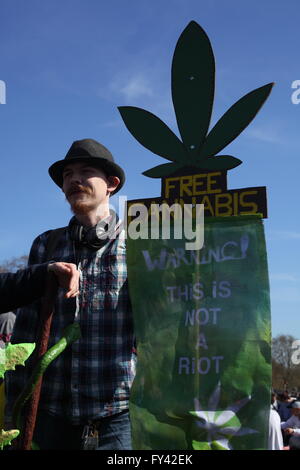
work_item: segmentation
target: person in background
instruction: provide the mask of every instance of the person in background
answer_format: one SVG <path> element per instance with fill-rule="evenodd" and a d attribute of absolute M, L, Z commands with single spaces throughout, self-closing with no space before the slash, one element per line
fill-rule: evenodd
<path fill-rule="evenodd" d="M 2 313 L 0 316 L 0 348 L 3 348 L 10 340 L 13 329 L 13 328 L 15 321 L 16 315 L 14 312 L 10 311 L 11 312 Z"/>
<path fill-rule="evenodd" d="M 283 438 L 281 428 L 280 417 L 277 410 L 278 405 L 276 401 L 276 395 L 274 391 L 272 391 L 271 398 L 271 403 L 269 419 L 269 427 L 268 446 L 268 450 L 283 450 Z"/>
<path fill-rule="evenodd" d="M 277 395 L 275 391 L 272 391 L 271 396 L 271 409 L 272 409 L 276 411 L 280 414 L 279 412 L 281 404 L 280 406 L 280 404 L 277 399 Z"/>
<path fill-rule="evenodd" d="M 291 416 L 291 410 L 289 406 L 293 400 L 292 400 L 288 391 L 285 391 L 281 394 L 280 399 L 280 406 L 278 411 L 281 419 L 281 422 L 286 422 Z"/>
<path fill-rule="evenodd" d="M 14 312 L 8 312 L 0 314 L 0 349 L 5 348 L 7 343 L 9 343 L 13 328 L 16 316 Z M 5 402 L 4 379 L 0 377 L 0 430 L 4 428 L 4 418 Z"/>
<path fill-rule="evenodd" d="M 289 450 L 300 450 L 300 436 L 294 435 L 296 436 L 292 436 L 289 441 Z"/>
<path fill-rule="evenodd" d="M 295 401 L 289 405 L 290 410 L 291 408 L 292 415 L 286 422 L 282 422 L 281 425 L 281 429 L 283 430 L 284 434 L 284 443 L 286 446 L 289 442 L 290 437 L 294 435 L 300 436 L 300 401 Z"/>

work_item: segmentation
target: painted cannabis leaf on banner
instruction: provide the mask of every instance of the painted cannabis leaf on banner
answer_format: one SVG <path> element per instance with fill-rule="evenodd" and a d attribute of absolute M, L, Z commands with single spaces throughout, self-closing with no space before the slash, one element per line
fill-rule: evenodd
<path fill-rule="evenodd" d="M 230 443 L 230 441 L 233 437 L 244 436 L 248 434 L 258 433 L 254 429 L 242 427 L 241 423 L 236 415 L 239 410 L 251 400 L 251 395 L 230 405 L 224 410 L 220 410 L 218 406 L 221 392 L 221 384 L 219 381 L 212 395 L 209 399 L 207 408 L 203 407 L 196 397 L 194 401 L 195 405 L 195 411 L 191 411 L 190 413 L 197 418 L 196 425 L 204 432 L 205 440 L 201 442 L 202 441 L 193 440 L 193 448 L 196 450 L 204 450 L 209 449 L 214 450 L 232 450 L 233 448 Z"/>
<path fill-rule="evenodd" d="M 204 30 L 193 20 L 188 25 L 179 38 L 174 53 L 172 65 L 172 98 L 178 126 L 182 141 L 178 138 L 166 124 L 155 115 L 143 109 L 130 106 L 123 106 L 118 108 L 125 124 L 130 133 L 145 147 L 154 153 L 172 162 L 163 164 L 143 172 L 145 176 L 156 178 L 166 177 L 186 167 L 203 169 L 224 171 L 234 168 L 243 162 L 239 159 L 230 155 L 216 155 L 239 135 L 251 122 L 271 92 L 273 82 L 252 91 L 244 96 L 229 108 L 208 133 L 213 107 L 215 84 L 215 60 L 210 41 Z"/>

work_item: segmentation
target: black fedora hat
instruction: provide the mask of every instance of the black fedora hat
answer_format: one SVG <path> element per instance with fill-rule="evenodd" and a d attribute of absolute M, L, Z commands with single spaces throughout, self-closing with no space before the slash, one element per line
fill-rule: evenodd
<path fill-rule="evenodd" d="M 102 169 L 107 176 L 116 176 L 120 179 L 120 183 L 113 194 L 117 193 L 125 183 L 125 174 L 122 168 L 114 162 L 114 158 L 108 149 L 98 142 L 93 139 L 81 139 L 83 140 L 74 141 L 64 159 L 56 162 L 49 167 L 49 173 L 54 182 L 61 188 L 63 185 L 63 170 L 65 166 L 71 163 L 84 162 L 92 166 Z"/>

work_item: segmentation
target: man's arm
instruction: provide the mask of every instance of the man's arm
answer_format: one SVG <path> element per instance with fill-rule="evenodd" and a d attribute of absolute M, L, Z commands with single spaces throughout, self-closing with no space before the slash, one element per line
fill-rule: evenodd
<path fill-rule="evenodd" d="M 31 303 L 43 295 L 45 287 L 45 283 L 48 271 L 52 272 L 56 275 L 59 285 L 67 290 L 66 299 L 77 295 L 79 287 L 79 273 L 74 264 L 61 262 L 53 263 L 45 263 L 37 265 L 33 265 L 25 269 L 17 271 L 16 273 L 0 273 L 0 314 Z"/>
<path fill-rule="evenodd" d="M 299 426 L 299 421 L 295 416 L 291 416 L 286 422 L 282 422 L 281 424 L 281 428 L 284 432 L 284 433 L 289 435 L 294 434 L 300 434 L 300 430 L 298 426 Z"/>
<path fill-rule="evenodd" d="M 293 425 L 294 420 L 292 419 L 293 417 L 292 415 L 287 421 L 283 422 L 281 422 L 281 429 L 284 430 L 284 429 L 291 428 Z"/>
<path fill-rule="evenodd" d="M 284 433 L 288 435 L 300 435 L 300 428 L 294 428 L 288 427 L 283 429 Z"/>

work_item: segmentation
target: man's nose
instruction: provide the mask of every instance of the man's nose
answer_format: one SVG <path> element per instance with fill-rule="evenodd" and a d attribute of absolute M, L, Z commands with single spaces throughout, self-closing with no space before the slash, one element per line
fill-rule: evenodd
<path fill-rule="evenodd" d="M 70 182 L 70 183 L 74 184 L 75 183 L 79 184 L 82 183 L 82 176 L 79 172 L 75 172 L 71 175 Z"/>

